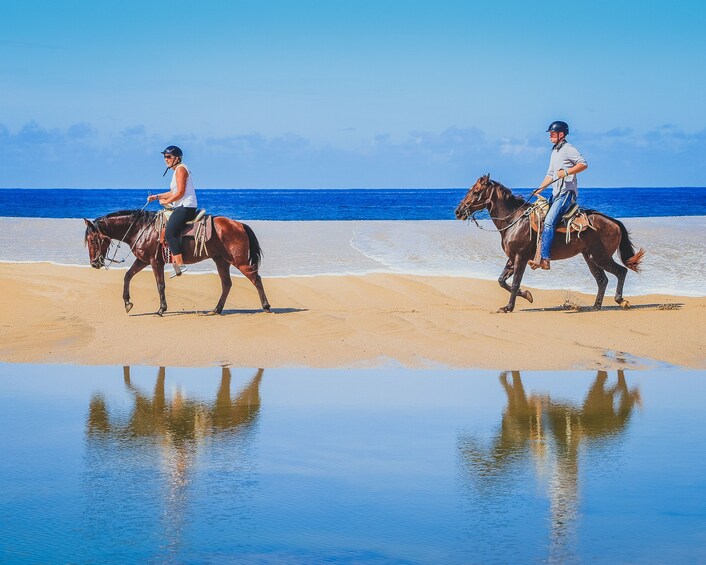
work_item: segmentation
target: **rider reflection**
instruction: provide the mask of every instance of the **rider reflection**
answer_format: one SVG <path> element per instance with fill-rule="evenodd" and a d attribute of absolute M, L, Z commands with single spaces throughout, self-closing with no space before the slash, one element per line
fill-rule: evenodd
<path fill-rule="evenodd" d="M 599 371 L 582 404 L 554 400 L 548 393 L 526 393 L 519 371 L 501 373 L 499 380 L 506 394 L 507 404 L 503 413 L 499 431 L 489 445 L 470 435 L 459 438 L 459 449 L 465 475 L 470 484 L 492 492 L 506 492 L 504 481 L 515 481 L 517 467 L 526 463 L 527 458 L 533 461 L 537 475 L 547 479 L 551 519 L 550 562 L 564 562 L 572 558 L 579 504 L 579 471 L 580 455 L 593 446 L 607 447 L 606 440 L 617 438 L 625 431 L 634 407 L 640 404 L 640 394 L 638 388 L 628 389 L 623 370 L 618 370 L 616 384 L 610 385 L 607 371 Z"/>
<path fill-rule="evenodd" d="M 89 512 L 92 523 L 111 520 L 119 509 L 125 507 L 124 500 L 131 497 L 143 499 L 146 491 L 154 487 L 162 491 L 163 508 L 155 518 L 161 515 L 161 534 L 166 552 L 175 555 L 182 541 L 190 495 L 189 483 L 196 467 L 197 455 L 201 446 L 208 440 L 219 438 L 219 443 L 228 450 L 227 464 L 237 466 L 242 476 L 248 474 L 246 455 L 260 410 L 260 385 L 264 371 L 260 369 L 235 396 L 232 390 L 232 376 L 229 368 L 223 368 L 218 389 L 213 400 L 190 399 L 180 387 L 166 394 L 166 369 L 160 366 L 153 390 L 147 394 L 132 382 L 130 367 L 123 367 L 123 382 L 133 401 L 128 411 L 124 411 L 121 403 L 110 404 L 103 394 L 97 392 L 91 399 L 86 423 L 88 476 L 93 499 Z M 107 475 L 125 479 L 123 484 L 107 483 L 101 478 Z M 156 480 L 150 473 L 155 464 L 159 472 Z M 104 501 L 103 505 L 95 504 L 95 499 Z M 135 516 L 128 516 L 125 521 L 135 520 Z M 251 480 L 243 480 L 241 484 L 251 484 Z M 141 504 L 129 505 L 140 509 Z"/>

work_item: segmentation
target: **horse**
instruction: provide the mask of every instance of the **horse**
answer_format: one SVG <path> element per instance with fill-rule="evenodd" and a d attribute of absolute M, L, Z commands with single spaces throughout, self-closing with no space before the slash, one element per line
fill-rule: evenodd
<path fill-rule="evenodd" d="M 523 198 L 516 195 L 500 183 L 491 179 L 489 174 L 479 178 L 469 190 L 454 212 L 457 219 L 466 220 L 480 210 L 487 209 L 495 226 L 501 237 L 501 244 L 508 260 L 498 280 L 501 287 L 511 293 L 508 304 L 497 311 L 503 313 L 513 312 L 517 295 L 533 303 L 533 295 L 527 290 L 521 290 L 520 284 L 528 262 L 535 254 L 537 242 L 532 236 L 529 214 L 530 204 Z M 606 270 L 618 278 L 615 301 L 624 308 L 629 308 L 629 302 L 623 298 L 623 288 L 628 269 L 638 272 L 645 251 L 641 248 L 636 252 L 623 223 L 616 219 L 594 210 L 584 210 L 588 215 L 593 228 L 583 232 L 580 237 L 574 237 L 568 242 L 562 237 L 555 238 L 551 250 L 551 260 L 567 259 L 581 253 L 598 285 L 598 290 L 593 307 L 595 311 L 601 308 L 608 281 Z M 618 251 L 623 266 L 613 260 L 613 254 Z M 512 275 L 512 287 L 505 282 Z"/>
<path fill-rule="evenodd" d="M 161 305 L 156 315 L 162 316 L 167 309 L 164 272 L 165 260 L 155 223 L 157 213 L 142 209 L 120 211 L 108 214 L 92 221 L 84 218 L 86 226 L 84 244 L 88 247 L 90 264 L 94 268 L 107 267 L 106 256 L 112 240 L 127 242 L 136 260 L 124 275 L 123 297 L 126 313 L 132 309 L 129 288 L 131 279 L 147 266 L 151 266 L 156 280 Z M 230 265 L 235 266 L 257 289 L 262 307 L 265 312 L 271 312 L 271 307 L 266 297 L 261 278 L 258 272 L 262 255 L 260 244 L 252 229 L 246 224 L 221 216 L 213 216 L 213 235 L 206 243 L 206 255 L 197 254 L 194 238 L 183 238 L 183 257 L 185 263 L 191 264 L 210 258 L 215 262 L 222 285 L 222 291 L 219 301 L 210 314 L 221 314 L 232 285 L 230 274 Z"/>

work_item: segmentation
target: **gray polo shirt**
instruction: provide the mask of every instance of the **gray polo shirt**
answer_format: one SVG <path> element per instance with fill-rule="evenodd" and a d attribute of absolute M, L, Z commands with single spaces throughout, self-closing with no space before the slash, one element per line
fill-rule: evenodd
<path fill-rule="evenodd" d="M 584 158 L 574 146 L 564 140 L 552 149 L 549 168 L 546 174 L 554 180 L 558 178 L 558 172 L 561 168 L 566 170 L 578 163 L 586 163 Z M 578 187 L 576 178 L 576 174 L 568 176 L 552 185 L 553 187 L 552 195 L 555 197 L 562 193 L 569 191 L 577 193 Z"/>

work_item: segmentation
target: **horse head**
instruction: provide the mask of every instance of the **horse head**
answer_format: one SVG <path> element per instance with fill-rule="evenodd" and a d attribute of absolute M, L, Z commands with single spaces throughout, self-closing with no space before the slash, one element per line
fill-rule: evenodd
<path fill-rule="evenodd" d="M 455 211 L 456 218 L 462 220 L 467 220 L 473 213 L 488 207 L 490 192 L 494 186 L 494 182 L 490 180 L 490 175 L 486 174 L 478 179 L 473 186 L 469 189 L 467 193 L 460 203 Z"/>
<path fill-rule="evenodd" d="M 84 218 L 87 227 L 84 238 L 84 244 L 88 247 L 90 264 L 94 268 L 99 269 L 105 266 L 105 258 L 111 242 L 111 238 L 102 233 L 96 221 L 96 222 Z"/>

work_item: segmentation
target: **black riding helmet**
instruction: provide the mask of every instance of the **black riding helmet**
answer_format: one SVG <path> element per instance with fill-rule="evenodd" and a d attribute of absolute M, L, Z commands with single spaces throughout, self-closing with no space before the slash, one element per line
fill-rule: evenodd
<path fill-rule="evenodd" d="M 183 157 L 183 152 L 180 148 L 176 146 L 170 145 L 161 152 L 164 155 L 170 155 L 179 158 Z"/>
<path fill-rule="evenodd" d="M 183 156 L 183 152 L 180 148 L 176 146 L 170 145 L 164 149 L 161 153 L 164 155 L 169 155 L 174 157 L 180 160 Z M 169 170 L 170 167 L 167 167 L 163 174 L 163 178 Z"/>
<path fill-rule="evenodd" d="M 567 123 L 563 121 L 555 121 L 551 123 L 546 131 L 549 132 L 562 132 L 568 136 L 569 132 L 569 127 Z"/>

